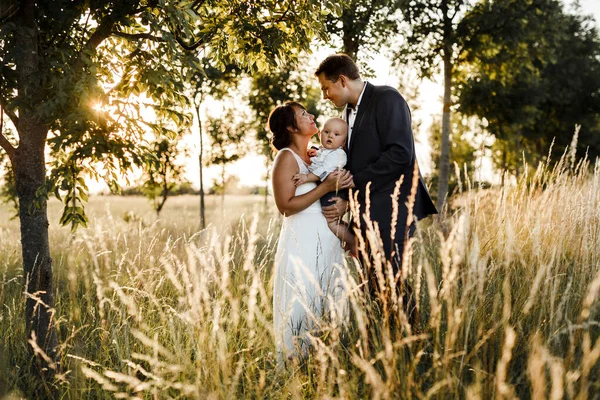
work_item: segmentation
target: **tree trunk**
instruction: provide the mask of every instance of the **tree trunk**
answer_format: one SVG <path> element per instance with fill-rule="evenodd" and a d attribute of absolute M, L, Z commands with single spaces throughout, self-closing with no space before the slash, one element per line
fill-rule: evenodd
<path fill-rule="evenodd" d="M 356 16 L 356 10 L 353 8 L 345 8 L 342 13 L 341 19 L 342 23 L 342 32 L 343 52 L 354 60 L 356 60 L 357 53 L 359 49 L 359 40 L 358 36 L 356 32 L 355 22 Z"/>
<path fill-rule="evenodd" d="M 16 36 L 20 50 L 16 60 L 18 75 L 19 118 L 17 128 L 19 136 L 19 145 L 15 152 L 13 162 L 17 193 L 20 205 L 19 210 L 24 277 L 26 286 L 26 333 L 28 341 L 35 334 L 35 344 L 49 356 L 51 360 L 56 360 L 58 343 L 53 317 L 54 310 L 52 262 L 50 256 L 46 197 L 37 195 L 38 189 L 45 186 L 46 171 L 44 150 L 48 129 L 34 114 L 38 103 L 37 83 L 39 64 L 37 29 L 34 18 L 34 5 L 32 1 L 21 4 L 20 15 L 21 19 L 20 30 Z M 53 362 L 48 363 L 41 357 L 37 357 L 37 366 L 42 377 L 50 377 L 54 374 Z"/>
<path fill-rule="evenodd" d="M 20 207 L 19 211 L 24 275 L 27 289 L 26 310 L 26 333 L 28 340 L 35 331 L 37 345 L 49 356 L 54 359 L 56 355 L 57 339 L 52 313 L 54 304 L 53 295 L 52 261 L 50 257 L 47 210 L 47 200 L 43 197 L 38 199 L 36 195 L 37 189 L 45 185 L 45 171 L 44 142 L 22 140 L 15 154 L 15 162 L 14 166 L 17 190 Z M 21 113 L 19 132 L 30 132 L 37 133 L 46 127 L 32 126 L 27 126 L 25 113 Z M 47 367 L 41 358 L 42 367 Z"/>
<path fill-rule="evenodd" d="M 200 184 L 199 182 L 200 190 L 199 188 L 200 198 L 200 226 L 201 230 L 205 229 L 205 203 L 203 181 L 203 138 L 200 113 L 200 109 L 201 101 L 196 102 L 198 103 L 194 102 L 196 114 L 198 122 L 199 142 L 200 146 L 199 151 L 199 178 Z"/>
<path fill-rule="evenodd" d="M 346 32 L 344 32 L 343 41 L 343 52 L 353 59 L 354 60 L 356 60 L 356 56 L 358 51 L 358 44 L 356 38 L 346 35 Z"/>
<path fill-rule="evenodd" d="M 443 207 L 445 203 L 447 195 L 448 187 L 450 163 L 450 141 L 449 139 L 451 131 L 450 119 L 451 115 L 451 99 L 452 77 L 452 63 L 451 58 L 452 54 L 451 45 L 447 44 L 444 51 L 444 90 L 442 127 L 441 146 L 439 173 L 439 185 L 437 203 L 437 208 L 443 215 Z"/>

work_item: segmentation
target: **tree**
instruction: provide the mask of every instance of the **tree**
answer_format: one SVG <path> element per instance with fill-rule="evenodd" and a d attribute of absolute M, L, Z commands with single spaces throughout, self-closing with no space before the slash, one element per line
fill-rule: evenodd
<path fill-rule="evenodd" d="M 471 182 L 475 182 L 475 163 L 479 154 L 477 149 L 473 144 L 476 134 L 473 124 L 474 121 L 469 121 L 466 117 L 459 114 L 458 117 L 453 119 L 452 133 L 450 139 L 450 155 L 462 174 L 465 168 Z M 440 119 L 436 118 L 433 122 L 430 128 L 431 132 L 430 136 L 431 156 L 434 166 L 438 166 L 440 161 L 441 151 L 441 140 L 442 128 Z M 448 197 L 452 196 L 458 188 L 459 177 L 455 174 L 450 174 L 448 188 Z M 430 180 L 434 189 L 436 188 L 435 184 L 439 177 L 436 173 L 433 173 Z M 438 195 L 434 191 L 432 195 Z"/>
<path fill-rule="evenodd" d="M 421 77 L 430 78 L 439 68 L 440 64 L 443 72 L 444 88 L 442 123 L 441 148 L 439 167 L 439 180 L 437 204 L 438 210 L 442 210 L 447 196 L 450 164 L 450 147 L 453 74 L 459 61 L 461 40 L 457 34 L 459 27 L 460 19 L 468 5 L 467 0 L 407 0 L 402 2 L 401 9 L 406 24 L 406 28 L 404 41 L 396 52 L 396 61 L 404 63 L 414 63 L 420 71 Z"/>
<path fill-rule="evenodd" d="M 147 165 L 144 169 L 144 180 L 142 186 L 142 191 L 147 198 L 151 201 L 158 218 L 169 196 L 173 195 L 173 191 L 179 186 L 186 183 L 183 177 L 184 167 L 177 163 L 177 159 L 181 152 L 177 146 L 177 141 L 167 138 L 157 139 L 152 145 L 150 156 Z"/>
<path fill-rule="evenodd" d="M 401 3 L 396 0 L 351 0 L 341 4 L 341 10 L 331 14 L 326 18 L 326 26 L 327 32 L 340 38 L 342 43 L 342 52 L 357 60 L 360 49 L 369 48 L 378 50 L 397 32 L 398 20 L 393 15 Z"/>
<path fill-rule="evenodd" d="M 484 2 L 473 9 L 465 18 L 466 36 L 473 37 L 467 43 L 469 71 L 461 81 L 460 108 L 463 112 L 486 119 L 489 123 L 488 130 L 496 137 L 494 159 L 497 166 L 518 176 L 524 154 L 527 161 L 535 165 L 547 155 L 549 146 L 554 140 L 553 157 L 559 158 L 571 141 L 575 125 L 580 123 L 581 127 L 578 145 L 581 152 L 587 151 L 592 158 L 600 154 L 600 100 L 597 95 L 600 91 L 600 41 L 597 30 L 585 16 L 566 14 L 560 1 L 547 0 L 534 3 L 507 1 Z M 479 30 L 476 37 L 470 33 Z"/>
<path fill-rule="evenodd" d="M 186 78 L 190 86 L 191 98 L 198 124 L 199 146 L 199 187 L 200 203 L 200 228 L 204 229 L 206 225 L 205 216 L 204 181 L 203 180 L 203 160 L 204 148 L 202 127 L 201 108 L 203 102 L 207 95 L 215 99 L 219 99 L 226 95 L 228 91 L 241 77 L 242 72 L 240 68 L 233 64 L 226 65 L 223 70 L 217 68 L 211 64 L 211 60 L 207 58 L 201 58 L 202 69 L 191 71 L 190 76 Z"/>
<path fill-rule="evenodd" d="M 312 37 L 322 35 L 321 11 L 328 3 L 283 1 L 223 1 L 163 2 L 148 0 L 77 2 L 67 1 L 23 0 L 2 11 L 0 25 L 0 58 L 1 62 L 0 105 L 17 130 L 19 141 L 16 147 L 0 134 L 0 145 L 9 157 L 14 173 L 19 205 L 24 276 L 26 286 L 26 334 L 51 358 L 57 358 L 57 338 L 51 311 L 54 294 L 48 232 L 47 201 L 49 192 L 64 198 L 63 224 L 85 225 L 84 205 L 87 194 L 83 178 L 85 173 L 106 178 L 112 186 L 116 185 L 116 174 L 142 162 L 139 145 L 141 141 L 144 123 L 141 114 L 144 102 L 148 102 L 160 118 L 181 122 L 183 116 L 172 108 L 186 103 L 180 72 L 183 68 L 200 68 L 199 64 L 181 65 L 187 59 L 180 56 L 182 49 L 190 50 L 205 47 L 218 67 L 234 63 L 250 68 L 263 69 L 294 57 L 297 49 L 308 49 Z M 51 375 L 56 365 L 38 357 L 41 369 Z M 46 150 L 50 153 L 53 164 L 51 173 L 47 175 Z"/>
<path fill-rule="evenodd" d="M 236 123 L 234 110 L 229 109 L 222 118 L 208 117 L 207 133 L 210 140 L 210 149 L 208 157 L 208 164 L 220 166 L 221 170 L 219 179 L 214 186 L 219 189 L 221 196 L 221 208 L 223 211 L 225 191 L 228 175 L 226 169 L 227 165 L 240 159 L 246 152 L 244 141 L 247 132 L 247 128 L 242 123 Z"/>

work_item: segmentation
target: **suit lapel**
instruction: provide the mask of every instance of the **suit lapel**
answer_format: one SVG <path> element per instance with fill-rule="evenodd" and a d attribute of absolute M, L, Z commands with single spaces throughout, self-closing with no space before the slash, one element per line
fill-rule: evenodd
<path fill-rule="evenodd" d="M 371 111 L 370 109 L 373 103 L 372 103 L 371 99 L 373 95 L 373 85 L 367 82 L 366 85 L 367 85 L 364 92 L 358 108 L 358 112 L 355 119 L 350 140 L 350 143 L 348 148 L 349 156 L 352 151 L 354 142 L 356 137 L 359 132 L 361 123 L 363 119 L 364 115 Z M 343 113 L 346 115 L 347 105 Z"/>

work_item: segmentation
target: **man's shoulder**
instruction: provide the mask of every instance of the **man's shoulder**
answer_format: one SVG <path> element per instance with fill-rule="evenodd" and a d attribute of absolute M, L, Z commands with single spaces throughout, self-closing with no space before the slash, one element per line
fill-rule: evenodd
<path fill-rule="evenodd" d="M 379 102 L 383 101 L 386 102 L 395 102 L 406 103 L 406 101 L 397 89 L 393 87 L 385 85 L 377 85 L 379 86 L 374 86 L 373 91 L 373 97 Z"/>
<path fill-rule="evenodd" d="M 402 97 L 397 89 L 391 86 L 385 85 L 373 85 L 373 92 L 379 95 L 387 95 L 391 97 L 394 96 L 398 96 Z"/>

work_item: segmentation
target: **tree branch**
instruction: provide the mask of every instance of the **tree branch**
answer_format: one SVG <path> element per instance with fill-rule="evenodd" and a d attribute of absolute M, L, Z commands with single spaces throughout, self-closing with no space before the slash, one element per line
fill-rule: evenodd
<path fill-rule="evenodd" d="M 194 11 L 196 11 L 207 1 L 205 0 L 195 0 L 191 7 Z"/>
<path fill-rule="evenodd" d="M 204 37 L 196 39 L 195 41 L 191 42 L 187 42 L 182 38 L 177 30 L 176 29 L 173 33 L 175 38 L 177 42 L 183 49 L 187 51 L 191 51 L 196 49 L 201 46 L 206 43 L 205 42 Z"/>
<path fill-rule="evenodd" d="M 133 15 L 138 11 L 133 6 L 131 9 L 119 12 L 114 11 L 103 19 L 83 47 L 74 66 L 74 70 L 80 69 L 83 65 L 83 53 L 94 50 L 106 39 L 111 36 L 115 24 L 122 18 L 128 15 Z"/>
<path fill-rule="evenodd" d="M 12 122 L 15 127 L 18 127 L 19 121 L 19 119 L 14 112 L 8 109 L 7 108 L 8 103 L 4 98 L 0 98 L 0 109 L 7 115 L 8 115 Z"/>
<path fill-rule="evenodd" d="M 6 22 L 12 18 L 18 12 L 20 7 L 16 3 L 8 6 L 8 8 L 4 7 L 0 8 L 0 23 L 2 23 Z"/>
<path fill-rule="evenodd" d="M 118 31 L 111 31 L 112 35 L 120 37 L 131 40 L 145 39 L 157 42 L 166 42 L 166 40 L 162 38 L 148 33 L 132 34 L 122 32 Z"/>
<path fill-rule="evenodd" d="M 111 35 L 113 27 L 118 19 L 113 13 L 104 18 L 90 37 L 82 49 L 82 52 L 85 51 L 93 50 L 98 47 L 101 43 Z"/>
<path fill-rule="evenodd" d="M 16 150 L 4 135 L 3 133 L 4 115 L 4 107 L 0 107 L 0 147 L 1 147 L 5 150 L 8 155 L 9 159 L 12 161 L 14 154 Z"/>
<path fill-rule="evenodd" d="M 167 24 L 175 39 L 179 45 L 187 51 L 191 51 L 196 49 L 202 45 L 206 43 L 205 37 L 197 38 L 190 42 L 187 42 L 181 37 L 180 32 L 172 21 L 169 21 L 169 18 L 167 16 Z M 196 13 L 201 6 L 207 1 L 205 0 L 197 0 L 192 4 L 191 9 Z"/>
<path fill-rule="evenodd" d="M 291 3 L 281 15 L 280 17 L 274 20 L 269 20 L 268 18 L 266 22 L 273 24 L 276 24 L 280 22 L 284 21 L 287 14 L 291 9 L 292 7 Z"/>
<path fill-rule="evenodd" d="M 460 7 L 456 7 L 454 10 L 454 12 L 450 18 L 449 18 L 451 22 L 453 22 L 460 9 L 458 8 Z"/>

